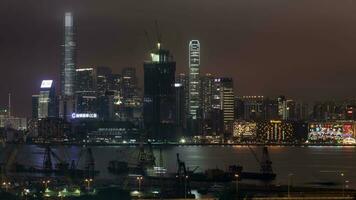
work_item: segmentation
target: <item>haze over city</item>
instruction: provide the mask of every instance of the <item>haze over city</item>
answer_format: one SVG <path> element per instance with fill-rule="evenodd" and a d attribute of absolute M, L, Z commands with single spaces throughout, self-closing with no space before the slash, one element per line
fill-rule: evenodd
<path fill-rule="evenodd" d="M 139 84 L 143 86 L 143 61 L 147 59 L 149 50 L 148 43 L 144 33 L 145 29 L 149 34 L 150 42 L 152 47 L 156 40 L 155 20 L 159 21 L 159 30 L 162 35 L 163 46 L 171 51 L 177 63 L 177 73 L 188 71 L 188 40 L 199 39 L 201 43 L 201 73 L 211 73 L 222 76 L 230 76 L 234 78 L 234 87 L 236 95 L 256 95 L 275 96 L 283 94 L 301 100 L 353 98 L 356 87 L 354 83 L 356 59 L 354 55 L 356 44 L 356 7 L 353 1 L 344 1 L 308 0 L 292 1 L 272 0 L 268 1 L 254 0 L 191 1 L 187 0 L 177 1 L 108 1 L 104 3 L 100 1 L 58 1 L 24 1 L 2 0 L 0 4 L 0 24 L 2 28 L 0 35 L 0 61 L 3 71 L 0 81 L 0 105 L 7 105 L 7 92 L 13 93 L 13 114 L 30 116 L 31 94 L 35 93 L 43 79 L 54 79 L 59 90 L 59 73 L 61 64 L 61 46 L 63 38 L 62 21 L 63 11 L 73 11 L 77 27 L 77 67 L 96 66 L 109 66 L 118 71 L 125 67 L 135 67 L 138 71 Z"/>

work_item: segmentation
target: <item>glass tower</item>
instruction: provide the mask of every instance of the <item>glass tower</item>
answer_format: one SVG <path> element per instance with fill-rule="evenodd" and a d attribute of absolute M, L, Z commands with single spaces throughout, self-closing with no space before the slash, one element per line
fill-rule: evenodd
<path fill-rule="evenodd" d="M 189 97 L 188 112 L 192 119 L 197 119 L 197 112 L 200 106 L 199 81 L 199 76 L 200 56 L 200 44 L 198 40 L 191 40 L 189 43 Z"/>
<path fill-rule="evenodd" d="M 64 97 L 70 97 L 74 95 L 75 89 L 74 90 L 75 84 L 75 75 L 76 71 L 75 70 L 76 66 L 75 65 L 75 50 L 76 44 L 74 38 L 73 16 L 72 13 L 68 12 L 66 14 L 65 12 L 64 25 L 64 36 L 63 53 L 63 57 L 61 73 L 61 95 Z"/>

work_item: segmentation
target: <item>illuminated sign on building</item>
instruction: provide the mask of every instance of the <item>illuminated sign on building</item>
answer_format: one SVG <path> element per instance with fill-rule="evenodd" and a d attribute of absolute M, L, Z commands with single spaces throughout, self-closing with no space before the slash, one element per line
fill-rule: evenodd
<path fill-rule="evenodd" d="M 235 121 L 233 125 L 233 136 L 237 138 L 250 137 L 248 138 L 255 139 L 257 131 L 257 123 L 253 122 Z"/>
<path fill-rule="evenodd" d="M 72 113 L 72 118 L 75 119 L 79 118 L 80 119 L 94 119 L 98 117 L 96 113 Z"/>
<path fill-rule="evenodd" d="M 52 86 L 53 80 L 43 80 L 41 84 L 41 88 L 51 88 Z"/>
<path fill-rule="evenodd" d="M 343 142 L 344 139 L 349 138 L 354 138 L 355 136 L 355 127 L 356 129 L 354 122 L 350 122 L 346 121 L 345 122 L 339 121 L 341 122 L 326 122 L 316 123 L 318 122 L 309 123 L 309 130 L 308 139 L 311 141 L 328 141 Z"/>

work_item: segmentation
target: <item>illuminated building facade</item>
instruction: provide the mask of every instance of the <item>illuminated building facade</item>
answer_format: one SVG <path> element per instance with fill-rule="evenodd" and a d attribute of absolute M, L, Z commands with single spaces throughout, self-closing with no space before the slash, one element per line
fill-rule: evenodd
<path fill-rule="evenodd" d="M 235 121 L 233 125 L 233 137 L 242 141 L 256 141 L 257 137 L 257 123 L 255 122 L 237 121 Z"/>
<path fill-rule="evenodd" d="M 60 79 L 61 93 L 59 109 L 60 111 L 60 117 L 70 121 L 70 114 L 74 111 L 75 103 L 74 97 L 75 91 L 76 55 L 75 50 L 76 52 L 76 43 L 75 38 L 73 16 L 71 12 L 66 12 L 64 18 L 64 33 L 62 65 L 61 70 Z"/>
<path fill-rule="evenodd" d="M 224 128 L 226 132 L 227 131 L 232 132 L 232 124 L 234 120 L 235 116 L 234 111 L 235 111 L 234 102 L 234 97 L 233 82 L 232 78 L 215 78 L 214 81 L 213 92 L 212 107 L 213 109 L 217 109 L 222 111 L 222 116 L 224 124 Z"/>
<path fill-rule="evenodd" d="M 63 63 L 61 73 L 61 92 L 62 96 L 72 96 L 74 95 L 75 85 L 75 70 L 76 66 L 75 59 L 75 53 L 76 43 L 74 37 L 73 15 L 69 12 L 67 12 L 66 14 L 65 12 L 64 23 L 64 41 L 63 48 L 64 46 L 63 59 Z"/>
<path fill-rule="evenodd" d="M 80 69 L 76 69 L 76 79 L 75 106 L 75 112 L 78 113 L 91 113 L 96 112 L 96 108 L 97 100 L 95 88 L 95 76 L 96 76 L 94 68 L 78 68 Z"/>
<path fill-rule="evenodd" d="M 257 124 L 257 139 L 259 142 L 268 143 L 289 143 L 295 141 L 296 137 L 295 136 L 295 128 L 294 128 L 292 123 L 287 121 L 275 120 L 271 120 L 269 121 L 262 121 Z"/>
<path fill-rule="evenodd" d="M 212 108 L 212 104 L 213 92 L 214 79 L 211 74 L 206 74 L 200 78 L 201 86 L 201 103 L 203 119 L 207 119 L 210 118 Z"/>
<path fill-rule="evenodd" d="M 175 85 L 175 76 L 176 64 L 173 60 L 172 56 L 169 51 L 161 48 L 159 42 L 157 47 L 158 48 L 151 53 L 151 60 L 144 62 L 144 111 L 143 113 L 145 129 L 149 131 L 150 137 L 161 139 L 169 138 L 175 135 L 176 100 L 174 83 Z"/>
<path fill-rule="evenodd" d="M 195 121 L 198 117 L 198 110 L 200 107 L 200 91 L 199 78 L 200 56 L 200 44 L 198 40 L 191 40 L 189 43 L 189 102 L 188 106 L 190 118 Z"/>
<path fill-rule="evenodd" d="M 355 136 L 356 126 L 355 121 L 330 121 L 328 122 L 310 122 L 308 125 L 309 130 L 308 137 L 309 142 L 323 143 L 327 142 L 332 143 L 342 143 L 344 139 L 351 138 L 355 138 L 356 134 Z"/>
<path fill-rule="evenodd" d="M 53 80 L 43 80 L 41 84 L 40 91 L 38 99 L 38 119 L 41 119 L 51 117 L 57 117 L 56 107 L 57 103 L 56 101 L 55 90 L 53 82 Z"/>
<path fill-rule="evenodd" d="M 137 120 L 141 119 L 142 115 L 141 116 L 142 110 L 142 101 L 140 95 L 139 96 L 138 82 L 136 74 L 136 69 L 132 67 L 127 67 L 123 69 L 122 69 L 120 86 L 119 86 L 121 89 L 120 93 L 117 93 L 116 97 L 120 95 L 121 99 L 122 104 L 118 106 L 120 108 L 119 112 L 116 112 L 120 115 L 120 119 L 127 120 Z M 115 105 L 119 105 L 116 102 Z"/>

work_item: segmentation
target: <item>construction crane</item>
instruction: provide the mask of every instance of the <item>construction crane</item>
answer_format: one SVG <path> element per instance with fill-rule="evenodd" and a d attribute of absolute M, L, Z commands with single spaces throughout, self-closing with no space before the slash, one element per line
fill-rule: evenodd
<path fill-rule="evenodd" d="M 263 147 L 262 152 L 262 156 L 261 161 L 258 157 L 255 151 L 248 145 L 248 147 L 251 152 L 258 163 L 259 163 L 260 167 L 260 172 L 263 174 L 273 174 L 272 166 L 272 162 L 269 155 L 268 148 L 265 146 Z"/>

